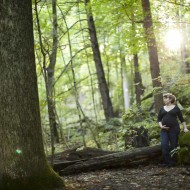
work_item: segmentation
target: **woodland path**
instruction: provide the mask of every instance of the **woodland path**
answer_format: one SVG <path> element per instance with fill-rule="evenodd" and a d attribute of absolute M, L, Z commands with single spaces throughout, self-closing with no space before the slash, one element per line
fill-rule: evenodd
<path fill-rule="evenodd" d="M 66 186 L 66 190 L 138 190 L 179 190 L 190 190 L 190 166 L 180 166 L 169 168 L 161 168 L 155 165 L 150 165 L 146 166 L 141 166 L 134 168 L 126 168 L 110 170 L 103 170 L 92 172 L 82 173 L 74 175 L 64 176 L 63 177 L 65 181 Z"/>

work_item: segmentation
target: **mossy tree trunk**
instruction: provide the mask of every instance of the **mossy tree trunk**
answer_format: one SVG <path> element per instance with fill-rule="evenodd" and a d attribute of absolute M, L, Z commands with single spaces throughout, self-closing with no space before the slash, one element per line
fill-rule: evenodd
<path fill-rule="evenodd" d="M 61 178 L 55 174 L 53 170 L 48 165 L 45 157 L 42 139 L 38 94 L 37 89 L 37 82 L 35 66 L 34 45 L 32 19 L 32 8 L 31 1 L 11 0 L 7 0 L 5 1 L 0 1 L 0 26 L 0 72 L 0 103 L 1 107 L 0 112 L 0 175 L 0 189 L 3 190 L 31 190 L 43 190 L 64 189 L 64 184 Z"/>

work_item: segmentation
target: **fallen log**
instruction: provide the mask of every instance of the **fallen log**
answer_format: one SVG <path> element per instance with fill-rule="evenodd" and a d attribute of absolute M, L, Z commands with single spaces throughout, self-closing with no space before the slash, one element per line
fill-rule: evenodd
<path fill-rule="evenodd" d="M 54 159 L 54 161 L 64 160 L 71 161 L 86 159 L 92 158 L 114 153 L 119 152 L 117 151 L 110 151 L 104 150 L 97 148 L 87 147 L 81 150 L 77 150 L 77 148 L 65 150 L 65 151 L 57 153 L 53 155 Z M 47 156 L 48 161 L 52 161 L 51 160 L 52 155 L 48 155 L 50 156 Z"/>
<path fill-rule="evenodd" d="M 123 152 L 115 153 L 103 156 L 96 157 L 88 159 L 74 161 L 71 163 L 67 163 L 68 165 L 67 166 L 62 163 L 57 164 L 58 165 L 54 165 L 54 169 L 61 175 L 65 175 L 74 174 L 82 172 L 93 171 L 103 169 L 107 169 L 119 167 L 128 167 L 134 164 L 135 163 L 139 163 L 143 164 L 144 163 L 156 161 L 158 162 L 158 159 L 160 159 L 161 153 L 161 146 L 159 145 L 154 145 L 156 146 L 138 148 L 131 150 Z M 59 167 L 59 164 L 61 165 L 62 164 L 62 167 Z M 64 168 L 61 170 L 59 169 Z"/>
<path fill-rule="evenodd" d="M 85 161 L 91 158 L 98 157 L 110 154 L 116 153 L 116 151 L 108 151 L 100 149 L 88 147 L 87 147 L 82 150 L 78 150 L 74 149 L 70 150 L 67 150 L 58 154 L 58 153 L 54 155 L 54 162 L 53 166 L 54 170 L 59 171 L 70 165 L 72 165 L 76 163 L 77 162 Z M 49 155 L 48 160 L 50 162 L 51 162 L 51 158 Z"/>
<path fill-rule="evenodd" d="M 77 150 L 70 152 L 66 157 L 65 155 L 66 160 L 71 161 L 79 160 L 88 159 L 95 157 L 103 156 L 106 155 L 114 153 L 116 153 L 116 151 L 108 151 L 97 148 L 87 147 L 82 150 Z M 63 154 L 61 155 L 64 155 L 64 151 Z"/>
<path fill-rule="evenodd" d="M 53 169 L 58 172 L 69 166 L 73 165 L 79 162 L 84 162 L 88 160 L 89 159 L 80 159 L 82 160 L 68 161 L 59 161 L 55 160 L 53 165 Z"/>

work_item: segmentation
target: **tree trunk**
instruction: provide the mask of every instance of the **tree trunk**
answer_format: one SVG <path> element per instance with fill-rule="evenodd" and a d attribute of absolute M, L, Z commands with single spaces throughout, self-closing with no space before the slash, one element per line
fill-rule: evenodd
<path fill-rule="evenodd" d="M 140 108 L 141 104 L 141 96 L 143 93 L 144 92 L 144 88 L 142 84 L 142 80 L 141 75 L 139 70 L 138 55 L 136 54 L 134 54 L 134 65 L 135 79 L 134 77 L 135 86 L 136 102 L 138 107 Z"/>
<path fill-rule="evenodd" d="M 177 13 L 177 17 L 179 18 L 178 22 L 179 22 L 178 26 L 181 31 L 182 36 L 181 49 L 182 66 L 182 72 L 188 74 L 190 73 L 190 62 L 188 58 L 189 58 L 189 48 L 187 46 L 188 42 L 187 39 L 189 39 L 188 25 L 189 24 L 185 22 L 184 19 L 185 14 L 184 13 L 185 10 L 183 4 L 184 4 L 184 0 L 180 0 L 180 5 L 178 6 Z"/>
<path fill-rule="evenodd" d="M 135 163 L 139 163 L 143 164 L 153 162 L 159 162 L 161 154 L 161 146 L 159 145 L 155 145 L 157 146 L 149 147 L 137 148 L 133 150 L 122 152 L 107 155 L 93 158 L 89 159 L 75 161 L 63 163 L 56 164 L 55 167 L 58 170 L 60 170 L 60 166 L 64 167 L 59 173 L 62 175 L 74 174 L 82 172 L 93 171 L 103 169 L 109 169 L 119 167 L 127 167 L 132 165 Z"/>
<path fill-rule="evenodd" d="M 53 136 L 52 141 L 59 143 L 59 139 L 57 127 L 58 125 L 56 121 L 56 115 L 55 108 L 56 110 L 54 99 L 53 101 L 54 93 L 54 89 L 53 85 L 54 81 L 54 72 L 56 63 L 57 51 L 57 45 L 58 41 L 57 36 L 57 19 L 56 0 L 52 0 L 52 4 L 53 22 L 53 30 L 52 35 L 53 33 L 53 38 L 52 51 L 50 57 L 50 63 L 47 69 L 47 90 L 46 88 L 48 95 L 48 109 L 49 119 L 52 136 Z"/>
<path fill-rule="evenodd" d="M 113 118 L 114 116 L 113 108 L 111 100 L 109 94 L 109 90 L 108 86 L 106 82 L 105 75 L 103 67 L 100 53 L 99 48 L 98 40 L 97 39 L 96 30 L 92 13 L 90 4 L 90 0 L 85 0 L 85 5 L 87 13 L 87 19 L 89 30 L 90 38 L 92 47 L 93 55 L 95 63 L 98 80 L 99 88 L 101 96 L 103 106 L 105 117 L 108 122 L 109 118 Z"/>
<path fill-rule="evenodd" d="M 64 188 L 64 184 L 60 177 L 56 175 L 48 165 L 45 156 L 43 144 L 40 118 L 39 103 L 37 87 L 37 81 L 35 63 L 33 34 L 32 17 L 32 8 L 31 1 L 9 0 L 0 2 L 1 11 L 0 14 L 0 21 L 1 25 L 0 30 L 0 70 L 2 71 L 0 77 L 0 103 L 1 107 L 0 112 L 1 123 L 0 130 L 0 189 L 3 190 L 52 190 L 58 188 Z"/>
<path fill-rule="evenodd" d="M 182 66 L 184 73 L 189 74 L 190 72 L 190 62 L 188 58 L 189 58 L 189 50 L 186 46 L 186 40 L 188 39 L 187 24 L 188 23 L 182 23 L 181 26 L 182 24 L 181 28 L 183 36 L 183 38 L 181 46 L 181 52 L 182 62 Z"/>
<path fill-rule="evenodd" d="M 121 67 L 122 83 L 123 99 L 124 105 L 124 109 L 125 111 L 130 108 L 130 99 L 129 90 L 128 86 L 129 87 L 127 75 L 127 71 L 126 66 L 125 57 L 124 53 L 121 52 L 120 55 Z"/>
<path fill-rule="evenodd" d="M 132 27 L 133 41 L 134 41 L 133 46 L 133 58 L 134 74 L 135 91 L 135 93 L 136 103 L 139 110 L 140 112 L 141 108 L 141 96 L 144 92 L 144 88 L 142 84 L 142 80 L 141 75 L 139 69 L 138 52 L 138 47 L 137 49 L 138 43 L 135 43 L 136 35 L 136 29 L 135 18 L 134 11 L 132 8 L 131 15 L 131 19 L 132 17 L 131 22 Z M 142 119 L 140 118 L 139 118 L 140 120 Z"/>
<path fill-rule="evenodd" d="M 160 70 L 158 58 L 157 46 L 155 37 L 154 32 L 152 18 L 149 0 L 141 0 L 142 4 L 143 11 L 144 17 L 144 21 L 143 25 L 144 27 L 148 50 L 149 56 L 150 65 L 150 69 L 153 87 L 154 89 L 154 97 L 155 111 L 157 114 L 159 110 L 162 105 L 162 96 L 160 90 L 161 92 L 162 85 L 160 79 Z"/>

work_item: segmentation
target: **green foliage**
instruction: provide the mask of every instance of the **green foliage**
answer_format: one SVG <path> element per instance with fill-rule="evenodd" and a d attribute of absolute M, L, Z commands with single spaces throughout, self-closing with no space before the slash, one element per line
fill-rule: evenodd
<path fill-rule="evenodd" d="M 132 105 L 131 107 L 122 117 L 124 124 L 119 124 L 119 119 L 114 118 L 105 125 L 104 117 L 95 68 L 90 43 L 84 6 L 84 2 L 77 2 L 69 3 L 65 1 L 57 0 L 57 7 L 58 44 L 57 55 L 57 60 L 55 68 L 55 83 L 54 87 L 55 93 L 53 99 L 56 105 L 56 110 L 57 116 L 64 128 L 63 133 L 69 139 L 70 143 L 81 141 L 81 135 L 76 131 L 80 129 L 78 118 L 79 118 L 76 104 L 75 93 L 73 86 L 74 82 L 71 67 L 71 59 L 74 67 L 76 84 L 79 96 L 79 101 L 86 116 L 96 124 L 95 132 L 100 140 L 107 149 L 108 140 L 116 134 L 119 149 L 124 147 L 123 135 L 127 132 L 131 133 L 133 128 L 143 126 L 148 129 L 152 144 L 158 142 L 159 130 L 155 116 L 150 116 L 149 109 L 153 101 L 152 97 L 142 101 L 141 111 L 136 105 Z M 108 83 L 114 110 L 120 115 L 124 113 L 123 106 L 123 97 L 121 65 L 121 54 L 125 58 L 126 70 L 126 74 L 128 77 L 130 99 L 135 99 L 134 88 L 134 79 L 133 54 L 137 53 L 143 82 L 146 94 L 153 93 L 152 80 L 150 76 L 150 69 L 144 33 L 142 15 L 142 6 L 140 1 L 130 0 L 92 0 L 91 2 L 98 40 L 106 78 Z M 172 26 L 177 28 L 179 25 L 178 21 L 189 23 L 189 10 L 188 6 L 182 7 L 178 5 L 162 1 L 150 1 L 156 38 L 158 46 L 161 75 L 161 79 L 164 90 L 174 93 L 177 97 L 178 101 L 182 106 L 186 122 L 190 122 L 190 96 L 189 75 L 182 73 L 182 66 L 181 53 L 177 52 L 172 52 L 165 47 L 164 40 L 164 36 L 171 25 L 166 23 L 172 22 Z M 38 13 L 41 30 L 43 48 L 46 54 L 46 66 L 48 66 L 50 57 L 52 50 L 53 33 L 52 22 L 51 1 L 43 1 L 38 1 Z M 49 136 L 48 115 L 46 97 L 46 90 L 42 72 L 43 57 L 40 51 L 39 37 L 36 20 L 36 15 L 34 15 L 34 31 L 39 93 L 42 123 L 45 127 L 44 131 L 48 131 L 47 137 Z M 93 141 L 88 131 L 85 136 L 87 143 L 93 146 Z M 182 10 L 181 14 L 184 14 L 183 18 L 179 18 L 175 13 Z M 70 38 L 72 52 L 70 52 L 68 34 Z M 189 55 L 185 60 L 189 60 Z M 189 48 L 186 42 L 187 50 Z"/>
<path fill-rule="evenodd" d="M 186 147 L 182 147 L 184 148 L 180 148 L 178 151 L 178 159 L 180 164 L 190 164 L 190 149 Z"/>
<path fill-rule="evenodd" d="M 179 143 L 180 147 L 177 152 L 178 153 L 179 161 L 180 164 L 190 164 L 190 132 L 185 132 L 187 133 L 181 132 L 181 134 L 179 136 Z"/>
<path fill-rule="evenodd" d="M 141 118 L 143 114 L 140 110 L 136 105 L 134 105 L 129 109 L 128 109 L 122 117 L 124 124 L 127 124 L 128 125 L 136 123 L 138 120 L 139 122 L 140 116 Z"/>
<path fill-rule="evenodd" d="M 154 125 L 152 126 L 156 125 L 152 123 L 155 123 L 157 118 L 156 117 L 151 115 L 149 110 L 148 110 L 145 106 L 143 110 L 142 106 L 139 110 L 139 107 L 136 105 L 132 105 L 130 109 L 129 108 L 122 117 L 123 121 L 124 124 L 129 126 L 131 125 L 135 126 L 139 126 L 139 124 L 142 124 L 142 126 L 146 127 L 147 125 L 147 129 L 149 125 Z M 150 107 L 150 104 L 147 106 Z"/>
<path fill-rule="evenodd" d="M 124 135 L 126 133 L 129 135 L 134 132 L 135 127 L 136 128 L 140 128 L 142 126 L 146 129 L 148 130 L 149 140 L 150 138 L 150 144 L 158 144 L 159 140 L 160 142 L 159 137 L 160 129 L 159 129 L 156 116 L 151 116 L 149 111 L 147 109 L 143 110 L 141 110 L 136 106 L 134 106 L 126 112 L 123 116 L 122 118 L 123 118 L 124 125 L 122 131 L 121 129 L 121 133 Z"/>
<path fill-rule="evenodd" d="M 119 118 L 112 118 L 106 123 L 105 128 L 106 130 L 109 129 L 117 130 L 122 124 Z"/>
<path fill-rule="evenodd" d="M 190 87 L 189 83 L 190 79 L 190 75 L 179 74 L 172 74 L 169 76 L 164 73 L 163 74 L 162 78 L 163 84 L 164 86 L 168 86 L 168 88 L 164 87 L 169 90 L 166 91 L 173 93 L 176 96 L 177 100 L 177 102 L 178 106 L 182 109 L 183 115 L 187 124 L 190 122 L 190 116 L 189 118 L 190 110 Z"/>
<path fill-rule="evenodd" d="M 185 133 L 183 132 L 181 132 L 179 136 L 179 143 L 180 147 L 190 147 L 190 132 L 189 131 Z"/>

